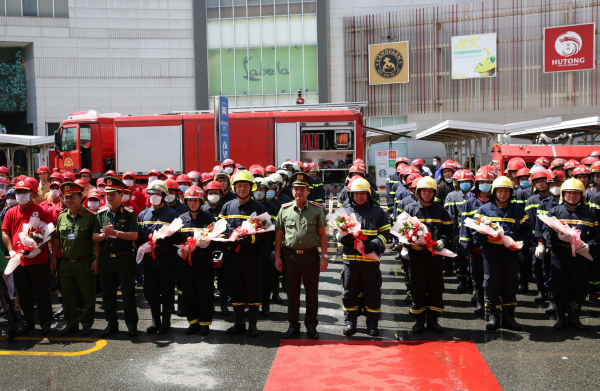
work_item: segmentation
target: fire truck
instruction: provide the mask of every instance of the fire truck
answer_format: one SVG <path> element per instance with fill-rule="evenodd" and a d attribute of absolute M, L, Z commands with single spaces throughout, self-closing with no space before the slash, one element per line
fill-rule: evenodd
<path fill-rule="evenodd" d="M 492 145 L 492 159 L 491 166 L 502 172 L 506 169 L 510 160 L 515 158 L 519 158 L 523 159 L 528 167 L 532 166 L 537 158 L 542 157 L 550 158 L 550 162 L 556 158 L 562 158 L 567 160 L 571 159 L 580 160 L 590 155 L 591 152 L 600 150 L 600 146 L 566 145 L 509 145 Z"/>
<path fill-rule="evenodd" d="M 215 124 L 213 111 L 178 112 L 152 115 L 129 116 L 116 113 L 100 114 L 95 110 L 74 112 L 62 122 L 55 134 L 54 166 L 61 172 L 71 171 L 77 174 L 84 168 L 90 169 L 95 179 L 108 170 L 115 170 L 119 175 L 130 170 L 145 179 L 150 168 L 162 171 L 170 167 L 177 173 L 186 173 L 190 171 L 209 172 L 222 163 L 215 159 Z M 287 159 L 319 163 L 324 180 L 326 175 L 330 182 L 342 182 L 352 161 L 357 158 L 363 158 L 365 147 L 362 111 L 366 103 L 353 103 L 241 108 L 231 108 L 229 112 L 229 154 L 233 160 L 247 167 L 253 164 L 280 166 Z"/>

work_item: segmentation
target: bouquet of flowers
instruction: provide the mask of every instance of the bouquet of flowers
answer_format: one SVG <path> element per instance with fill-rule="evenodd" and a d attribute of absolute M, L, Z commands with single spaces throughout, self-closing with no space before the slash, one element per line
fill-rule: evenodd
<path fill-rule="evenodd" d="M 197 247 L 202 248 L 207 248 L 211 240 L 219 236 L 225 231 L 227 224 L 224 219 L 220 219 L 219 221 L 204 228 L 194 229 L 194 235 L 187 238 L 186 242 L 175 246 L 178 248 L 177 254 L 185 260 L 186 258 L 191 267 L 192 265 L 191 258 L 191 254 Z"/>
<path fill-rule="evenodd" d="M 571 244 L 572 256 L 575 257 L 577 253 L 582 256 L 591 261 L 594 258 L 589 253 L 589 249 L 581 239 L 581 232 L 579 229 L 570 227 L 567 223 L 563 223 L 555 217 L 550 217 L 546 215 L 540 215 L 536 216 L 543 222 L 559 234 L 572 237 L 570 244 Z"/>
<path fill-rule="evenodd" d="M 465 225 L 481 234 L 496 237 L 500 236 L 500 240 L 503 245 L 508 248 L 512 250 L 519 250 L 524 246 L 522 241 L 515 242 L 512 238 L 504 235 L 504 231 L 500 225 L 496 222 L 491 221 L 487 216 L 481 216 L 475 219 L 466 218 L 464 222 Z"/>
<path fill-rule="evenodd" d="M 275 230 L 275 226 L 271 220 L 271 217 L 268 212 L 262 214 L 257 216 L 255 211 L 244 221 L 241 226 L 237 227 L 228 238 L 220 238 L 216 237 L 211 239 L 215 241 L 230 242 L 234 242 L 240 237 L 246 235 L 252 235 L 261 233 L 270 232 Z"/>
<path fill-rule="evenodd" d="M 447 257 L 456 257 L 456 254 L 445 248 L 439 251 L 438 251 L 433 248 L 437 242 L 431 239 L 431 233 L 429 233 L 426 225 L 420 222 L 418 218 L 411 216 L 405 212 L 399 215 L 396 222 L 389 232 L 399 239 L 400 243 L 412 245 L 413 244 L 424 245 L 433 255 L 441 255 Z M 404 248 L 401 253 L 405 258 L 408 254 L 408 251 Z"/>
<path fill-rule="evenodd" d="M 136 262 L 139 263 L 142 261 L 144 254 L 148 253 L 152 253 L 152 260 L 156 259 L 155 254 L 156 241 L 173 235 L 177 231 L 182 228 L 183 224 L 182 220 L 179 217 L 174 220 L 168 225 L 166 225 L 155 231 L 149 235 L 148 241 L 139 247 L 136 257 Z"/>
<path fill-rule="evenodd" d="M 354 248 L 361 253 L 363 259 L 367 257 L 379 261 L 379 257 L 377 253 L 373 252 L 369 254 L 365 254 L 364 249 L 364 243 L 368 238 L 361 230 L 361 223 L 357 221 L 356 215 L 354 213 L 348 214 L 346 210 L 342 208 L 338 208 L 334 213 L 329 213 L 326 217 L 329 226 L 338 231 L 343 237 L 351 233 L 354 237 Z"/>
<path fill-rule="evenodd" d="M 55 229 L 54 225 L 51 223 L 48 224 L 43 222 L 36 216 L 32 216 L 28 223 L 24 223 L 21 233 L 19 233 L 19 240 L 14 248 L 15 254 L 12 255 L 4 272 L 5 275 L 10 275 L 19 265 L 24 266 L 24 258 L 33 258 L 40 254 L 42 245 L 49 241 Z"/>

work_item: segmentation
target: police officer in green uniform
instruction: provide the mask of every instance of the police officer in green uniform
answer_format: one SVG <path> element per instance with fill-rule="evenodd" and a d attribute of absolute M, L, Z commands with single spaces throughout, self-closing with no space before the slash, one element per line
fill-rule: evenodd
<path fill-rule="evenodd" d="M 118 179 L 108 178 L 106 182 L 106 206 L 98 211 L 97 219 L 99 224 L 94 232 L 93 239 L 99 246 L 100 252 L 99 256 L 100 262 L 100 281 L 102 288 L 102 299 L 105 318 L 108 323 L 107 328 L 98 335 L 103 338 L 118 332 L 117 299 L 117 291 L 120 283 L 123 302 L 124 316 L 130 338 L 137 335 L 137 329 L 138 317 L 135 299 L 135 274 L 134 243 L 137 239 L 139 230 L 134 210 L 121 204 L 123 192 L 128 186 Z"/>
<path fill-rule="evenodd" d="M 53 240 L 53 250 L 51 260 L 51 272 L 56 269 L 57 260 L 56 255 L 61 247 L 63 255 L 59 269 L 63 302 L 64 316 L 67 326 L 59 332 L 61 336 L 67 335 L 79 330 L 80 319 L 77 310 L 76 296 L 78 287 L 81 292 L 83 300 L 83 314 L 81 318 L 83 335 L 89 335 L 94 322 L 95 314 L 96 276 L 99 272 L 99 261 L 95 254 L 95 245 L 92 238 L 93 234 L 98 228 L 96 213 L 82 206 L 84 187 L 72 182 L 66 182 L 61 185 L 61 190 L 64 196 L 64 201 L 68 208 L 59 214 L 57 221 L 57 233 Z"/>
<path fill-rule="evenodd" d="M 290 325 L 282 339 L 288 339 L 298 335 L 300 331 L 299 315 L 300 303 L 300 284 L 302 279 L 306 294 L 306 311 L 305 322 L 308 336 L 312 339 L 318 339 L 319 335 L 317 331 L 318 293 L 319 274 L 327 269 L 327 239 L 325 231 L 326 225 L 325 215 L 320 204 L 307 200 L 311 183 L 309 175 L 299 172 L 292 176 L 290 181 L 295 201 L 282 205 L 276 220 L 275 259 L 275 267 L 281 272 L 285 268 L 284 273 L 287 285 L 288 305 L 288 320 Z M 320 246 L 322 254 L 319 256 L 318 246 Z"/>

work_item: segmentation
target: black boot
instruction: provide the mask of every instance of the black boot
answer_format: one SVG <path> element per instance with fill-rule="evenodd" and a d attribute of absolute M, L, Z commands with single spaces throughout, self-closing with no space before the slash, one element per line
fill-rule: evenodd
<path fill-rule="evenodd" d="M 230 311 L 228 308 L 228 300 L 226 296 L 222 295 L 221 295 L 220 299 L 221 303 L 221 314 L 224 316 L 228 316 L 230 315 Z"/>
<path fill-rule="evenodd" d="M 163 319 L 163 321 L 158 331 L 158 334 L 165 334 L 169 332 L 170 330 L 171 325 L 170 323 L 170 319 Z"/>
<path fill-rule="evenodd" d="M 500 327 L 500 315 L 499 313 L 500 309 L 495 307 L 496 306 L 489 306 L 489 320 L 486 324 L 486 330 L 489 331 L 495 331 L 499 329 Z"/>
<path fill-rule="evenodd" d="M 258 311 L 258 306 L 254 305 L 250 306 L 249 313 L 249 328 L 252 337 L 258 337 L 259 335 L 259 330 L 257 329 Z"/>
<path fill-rule="evenodd" d="M 555 303 L 556 312 L 557 316 L 557 321 L 554 325 L 555 330 L 563 330 L 566 326 L 566 316 L 565 312 L 566 308 L 566 302 L 564 301 L 559 301 Z"/>
<path fill-rule="evenodd" d="M 418 334 L 422 333 L 425 329 L 425 319 L 426 315 L 423 311 L 423 313 L 417 314 L 415 315 L 415 319 L 416 321 L 412 328 L 413 333 Z"/>
<path fill-rule="evenodd" d="M 510 305 L 508 306 L 503 306 L 502 311 L 502 327 L 515 331 L 521 331 L 523 326 L 517 323 L 514 317 L 516 306 Z"/>
<path fill-rule="evenodd" d="M 277 279 L 276 283 L 273 288 L 272 295 L 272 299 L 275 303 L 279 304 L 283 304 L 284 302 L 284 300 L 280 297 L 279 292 L 279 280 Z"/>
<path fill-rule="evenodd" d="M 548 300 L 547 288 L 542 284 L 544 283 L 537 283 L 538 294 L 534 300 L 534 302 L 538 303 L 542 303 Z"/>
<path fill-rule="evenodd" d="M 269 317 L 270 315 L 270 301 L 268 297 L 268 295 L 266 295 L 262 303 L 261 315 L 264 317 Z"/>
<path fill-rule="evenodd" d="M 458 277 L 459 283 L 459 284 L 457 287 L 457 292 L 461 293 L 466 291 L 467 289 L 467 278 L 465 277 Z"/>
<path fill-rule="evenodd" d="M 227 328 L 226 335 L 233 335 L 245 331 L 246 327 L 244 317 L 244 306 L 240 305 L 236 305 L 238 306 L 234 306 L 234 325 L 228 329 Z"/>
<path fill-rule="evenodd" d="M 553 301 L 549 301 L 549 303 L 548 307 L 545 311 L 546 314 L 551 315 L 555 314 L 556 313 L 555 304 Z"/>
<path fill-rule="evenodd" d="M 439 334 L 444 332 L 443 328 L 438 322 L 439 313 L 435 311 L 428 311 L 427 314 L 427 329 L 434 331 L 434 332 Z"/>
<path fill-rule="evenodd" d="M 477 304 L 477 289 L 475 289 L 473 293 L 473 296 L 471 298 L 471 304 Z"/>
<path fill-rule="evenodd" d="M 185 335 L 191 335 L 195 333 L 200 330 L 200 326 L 198 322 L 195 323 L 191 324 L 190 324 L 185 332 Z"/>
<path fill-rule="evenodd" d="M 579 318 L 580 318 L 581 307 L 582 303 L 580 302 L 572 302 L 570 306 L 570 312 L 568 318 L 568 324 L 580 330 L 584 331 L 588 331 L 589 327 L 582 324 Z"/>
<path fill-rule="evenodd" d="M 178 291 L 177 310 L 176 315 L 179 317 L 186 317 L 185 302 L 184 298 L 182 293 L 179 293 L 182 291 Z"/>
<path fill-rule="evenodd" d="M 151 326 L 147 328 L 146 332 L 148 333 L 146 334 L 153 334 L 157 332 L 161 327 L 161 322 L 160 318 L 155 318 L 157 319 L 153 319 L 152 322 Z"/>
<path fill-rule="evenodd" d="M 483 288 L 478 288 L 475 290 L 476 302 L 476 309 L 474 310 L 474 314 L 477 315 L 484 315 L 485 309 L 484 295 L 484 291 Z"/>

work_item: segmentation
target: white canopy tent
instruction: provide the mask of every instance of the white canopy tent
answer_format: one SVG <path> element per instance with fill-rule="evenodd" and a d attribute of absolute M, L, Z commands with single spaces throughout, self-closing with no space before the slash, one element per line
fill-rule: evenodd
<path fill-rule="evenodd" d="M 15 167 L 13 163 L 15 153 L 20 150 L 24 151 L 27 157 L 28 176 L 32 176 L 34 173 L 34 167 L 33 154 L 30 148 L 36 146 L 40 148 L 40 165 L 44 165 L 48 166 L 49 162 L 49 150 L 55 145 L 54 140 L 54 136 L 33 136 L 0 134 L 0 149 L 4 154 L 8 163 L 7 163 L 11 172 L 11 176 L 15 176 Z"/>
<path fill-rule="evenodd" d="M 407 138 L 413 138 L 407 135 L 412 132 L 417 131 L 417 127 L 416 123 L 409 123 L 407 124 L 395 125 L 378 128 L 374 128 L 366 126 L 363 126 L 363 133 L 365 161 L 369 161 L 370 156 L 369 155 L 370 146 L 375 144 L 388 142 L 390 143 L 404 137 Z"/>
<path fill-rule="evenodd" d="M 600 119 L 599 115 L 594 117 L 590 117 L 560 122 L 559 123 L 533 129 L 529 129 L 510 133 L 511 138 L 512 136 L 532 140 L 534 140 L 542 133 L 551 138 L 555 138 L 564 133 L 586 132 L 585 137 L 583 135 L 584 145 L 592 145 L 600 134 Z M 568 143 L 574 144 L 575 139 L 571 139 Z"/>

